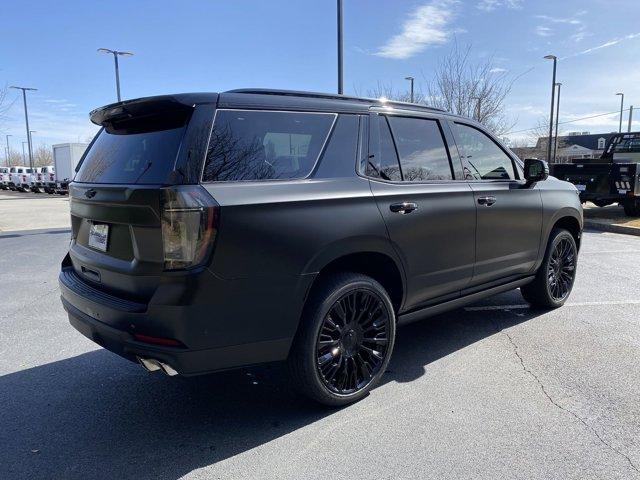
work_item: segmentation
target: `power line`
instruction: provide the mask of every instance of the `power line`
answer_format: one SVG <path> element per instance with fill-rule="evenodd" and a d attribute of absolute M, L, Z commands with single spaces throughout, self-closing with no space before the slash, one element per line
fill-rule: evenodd
<path fill-rule="evenodd" d="M 572 120 L 557 123 L 560 125 L 572 123 L 594 118 L 610 115 L 620 115 L 620 110 L 616 111 L 607 113 L 603 113 L 585 117 L 580 118 Z M 521 130 L 508 132 L 503 135 L 509 135 L 517 133 L 527 132 L 528 131 L 536 130 L 540 127 L 534 127 L 530 128 Z M 623 110 L 623 112 L 628 112 L 629 108 Z"/>

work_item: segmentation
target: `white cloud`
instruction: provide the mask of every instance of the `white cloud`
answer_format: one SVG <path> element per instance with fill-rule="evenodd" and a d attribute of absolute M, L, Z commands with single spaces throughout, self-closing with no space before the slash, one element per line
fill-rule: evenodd
<path fill-rule="evenodd" d="M 499 67 L 496 67 L 489 70 L 489 73 L 503 73 L 508 71 L 507 69 Z"/>
<path fill-rule="evenodd" d="M 553 35 L 554 33 L 552 29 L 548 27 L 540 25 L 538 25 L 535 29 L 534 31 L 536 35 L 543 37 L 548 37 Z"/>
<path fill-rule="evenodd" d="M 478 9 L 488 12 L 498 9 L 502 8 L 513 9 L 521 9 L 523 4 L 524 0 L 480 0 L 477 5 L 476 5 Z"/>
<path fill-rule="evenodd" d="M 429 3 L 421 6 L 413 11 L 403 25 L 401 33 L 390 38 L 375 54 L 384 58 L 403 59 L 411 57 L 431 46 L 445 44 L 454 32 L 450 25 L 455 16 L 454 8 L 458 0 L 434 0 Z"/>
<path fill-rule="evenodd" d="M 568 56 L 567 56 L 562 59 L 570 58 L 591 53 L 599 50 L 617 45 L 624 41 L 631 40 L 640 37 L 640 32 L 636 33 L 630 34 L 614 39 L 610 40 L 602 44 L 589 48 Z"/>

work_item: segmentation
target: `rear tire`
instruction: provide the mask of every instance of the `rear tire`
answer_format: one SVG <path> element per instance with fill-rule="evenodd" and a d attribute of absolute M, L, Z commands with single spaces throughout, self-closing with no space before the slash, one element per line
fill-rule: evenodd
<path fill-rule="evenodd" d="M 393 306 L 385 289 L 375 279 L 356 273 L 339 273 L 326 278 L 313 290 L 306 303 L 299 328 L 288 359 L 288 367 L 294 388 L 306 396 L 324 405 L 338 407 L 352 403 L 364 398 L 379 381 L 387 367 L 394 346 L 396 322 Z"/>
<path fill-rule="evenodd" d="M 543 261 L 537 272 L 534 281 L 520 288 L 525 300 L 533 306 L 544 308 L 557 308 L 563 305 L 569 296 L 574 284 L 577 265 L 577 246 L 574 238 L 568 230 L 558 228 L 554 228 L 551 233 Z"/>
<path fill-rule="evenodd" d="M 640 216 L 640 200 L 635 199 L 637 200 L 626 201 L 623 205 L 625 213 L 627 216 L 634 217 Z"/>

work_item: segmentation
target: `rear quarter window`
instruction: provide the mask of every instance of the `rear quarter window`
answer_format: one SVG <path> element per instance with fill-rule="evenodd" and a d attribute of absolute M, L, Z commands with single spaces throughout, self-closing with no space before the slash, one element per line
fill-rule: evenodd
<path fill-rule="evenodd" d="M 203 182 L 269 180 L 304 178 L 310 174 L 316 163 L 336 118 L 334 114 L 293 112 L 218 110 L 212 131 L 203 172 Z"/>

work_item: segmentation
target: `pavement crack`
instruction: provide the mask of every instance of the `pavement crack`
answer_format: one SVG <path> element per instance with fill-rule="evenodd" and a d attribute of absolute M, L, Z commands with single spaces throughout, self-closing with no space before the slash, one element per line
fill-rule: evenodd
<path fill-rule="evenodd" d="M 513 347 L 513 352 L 518 359 L 523 370 L 534 379 L 549 402 L 559 409 L 569 414 L 577 420 L 592 433 L 597 438 L 599 442 L 613 452 L 622 457 L 627 461 L 629 465 L 636 473 L 640 474 L 640 470 L 629 456 L 604 440 L 597 430 L 576 413 L 557 402 L 549 393 L 539 376 L 528 367 L 519 351 L 519 347 L 510 334 L 505 329 L 500 329 Z"/>

